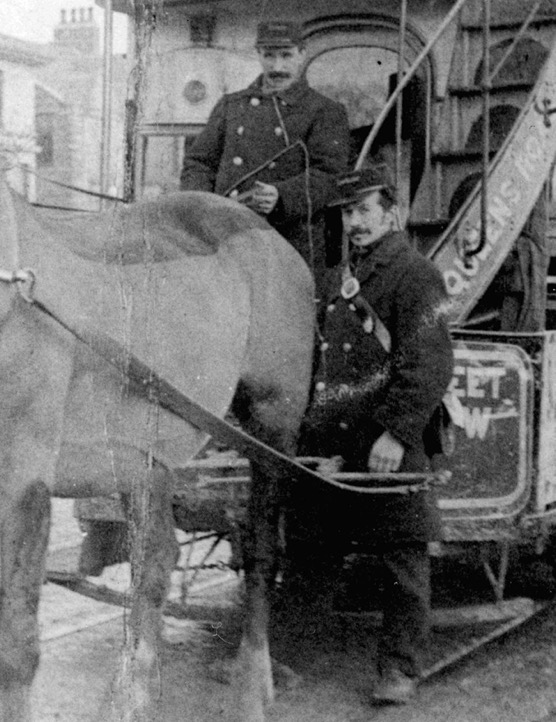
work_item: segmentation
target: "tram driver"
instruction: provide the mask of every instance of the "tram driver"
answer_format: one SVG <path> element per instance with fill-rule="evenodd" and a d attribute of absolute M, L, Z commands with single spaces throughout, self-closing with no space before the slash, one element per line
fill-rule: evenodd
<path fill-rule="evenodd" d="M 335 175 L 348 169 L 349 131 L 346 111 L 342 105 L 325 97 L 311 88 L 302 74 L 305 55 L 301 25 L 286 21 L 268 21 L 258 25 L 256 47 L 262 72 L 254 82 L 243 90 L 223 96 L 212 111 L 207 124 L 185 156 L 181 176 L 181 190 L 197 190 L 213 192 L 235 198 L 266 218 L 296 249 L 312 268 L 317 284 L 317 296 L 325 263 L 324 211 L 334 192 Z"/>
<path fill-rule="evenodd" d="M 349 261 L 331 272 L 330 292 L 320 325 L 321 347 L 312 401 L 302 430 L 300 454 L 342 458 L 342 471 L 403 472 L 427 472 L 432 454 L 438 451 L 434 418 L 452 376 L 453 354 L 446 318 L 447 296 L 442 276 L 433 264 L 410 246 L 405 233 L 396 230 L 395 195 L 387 166 L 374 166 L 340 177 L 336 203 L 341 209 L 344 233 L 349 243 Z M 373 695 L 377 703 L 406 703 L 414 694 L 429 623 L 430 593 L 428 543 L 440 535 L 440 517 L 431 491 L 420 491 L 407 495 L 370 496 L 327 488 L 320 500 L 295 486 L 288 521 L 288 556 L 311 566 L 308 574 L 314 573 L 313 559 L 324 559 L 324 565 L 338 555 L 338 546 L 356 540 L 378 557 L 383 576 L 382 599 L 383 620 L 378 651 L 378 684 Z"/>

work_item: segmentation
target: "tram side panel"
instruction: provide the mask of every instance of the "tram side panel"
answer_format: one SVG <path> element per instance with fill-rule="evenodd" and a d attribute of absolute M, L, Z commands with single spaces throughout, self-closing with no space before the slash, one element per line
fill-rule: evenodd
<path fill-rule="evenodd" d="M 546 513 L 556 506 L 556 332 L 550 331 L 545 333 L 542 354 L 542 364 L 540 376 L 537 428 L 538 432 L 538 447 L 536 455 L 536 480 L 533 513 L 540 514 Z"/>

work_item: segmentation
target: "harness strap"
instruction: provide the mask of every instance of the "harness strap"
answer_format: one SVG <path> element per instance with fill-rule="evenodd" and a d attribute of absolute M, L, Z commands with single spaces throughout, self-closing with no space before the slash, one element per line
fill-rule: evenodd
<path fill-rule="evenodd" d="M 348 262 L 344 266 L 342 272 L 342 285 L 341 294 L 344 299 L 349 300 L 356 308 L 362 312 L 363 319 L 362 323 L 364 330 L 368 333 L 373 333 L 388 355 L 391 350 L 391 336 L 387 328 L 371 305 L 363 296 L 360 292 L 360 287 L 359 283 L 352 273 Z"/>
<path fill-rule="evenodd" d="M 210 435 L 220 443 L 234 448 L 251 460 L 273 468 L 280 468 L 285 476 L 302 483 L 317 484 L 320 489 L 324 485 L 363 494 L 404 494 L 429 489 L 431 482 L 445 483 L 445 479 L 436 474 L 418 473 L 405 474 L 398 480 L 391 474 L 378 473 L 365 475 L 366 484 L 357 485 L 322 476 L 217 416 L 163 379 L 121 344 L 103 334 L 83 328 L 78 330 L 71 324 L 63 320 L 37 299 L 33 299 L 33 304 L 39 309 L 126 376 L 134 386 L 134 390 L 145 396 L 149 401 L 157 404 Z"/>
<path fill-rule="evenodd" d="M 63 319 L 34 295 L 35 274 L 30 270 L 7 271 L 0 269 L 0 282 L 16 285 L 23 298 L 58 324 L 78 340 L 85 344 L 129 379 L 135 389 L 149 401 L 157 404 L 210 435 L 221 443 L 236 449 L 250 459 L 268 468 L 281 469 L 286 478 L 293 478 L 302 483 L 322 484 L 366 494 L 387 493 L 406 493 L 425 489 L 436 479 L 442 483 L 442 479 L 432 474 L 415 474 L 409 480 L 406 474 L 401 483 L 393 488 L 388 486 L 369 487 L 369 484 L 394 481 L 394 477 L 381 474 L 369 474 L 366 479 L 367 486 L 354 486 L 329 477 L 321 476 L 295 460 L 276 450 L 220 418 L 167 382 L 120 343 L 101 333 L 83 326 L 77 326 L 75 320 Z M 18 240 L 14 206 L 8 187 L 3 182 L 0 186 L 0 213 L 4 224 L 5 236 L 11 243 L 13 256 L 12 267 L 18 269 Z"/>

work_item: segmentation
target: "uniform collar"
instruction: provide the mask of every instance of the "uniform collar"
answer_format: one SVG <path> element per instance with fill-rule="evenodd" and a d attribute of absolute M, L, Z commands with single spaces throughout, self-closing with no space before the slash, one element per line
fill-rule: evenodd
<path fill-rule="evenodd" d="M 276 93 L 275 97 L 287 105 L 294 105 L 299 102 L 308 91 L 309 86 L 305 77 L 302 77 L 286 90 Z M 262 94 L 262 84 L 263 78 L 262 74 L 244 90 L 241 93 L 248 96 L 262 98 L 271 96 Z"/>
<path fill-rule="evenodd" d="M 362 249 L 358 248 L 352 249 L 350 256 L 350 265 L 354 270 L 354 274 L 360 282 L 366 281 L 371 274 L 377 269 L 388 265 L 403 252 L 407 245 L 406 237 L 402 232 L 394 231 L 386 234 L 369 246 Z"/>

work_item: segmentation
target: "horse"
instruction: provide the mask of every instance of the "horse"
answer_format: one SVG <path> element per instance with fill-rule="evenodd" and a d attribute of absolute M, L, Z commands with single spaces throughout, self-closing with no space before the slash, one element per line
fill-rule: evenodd
<path fill-rule="evenodd" d="M 122 493 L 127 500 L 133 537 L 131 606 L 121 658 L 107 719 L 135 722 L 155 719 L 161 615 L 176 557 L 176 543 L 172 511 L 172 493 L 176 470 L 202 448 L 208 433 L 183 420 L 142 389 L 146 382 L 126 376 L 126 358 L 134 358 L 221 420 L 232 407 L 244 431 L 290 457 L 294 453 L 297 434 L 308 399 L 314 334 L 314 289 L 310 271 L 292 247 L 259 216 L 231 200 L 201 192 L 175 193 L 97 213 L 63 213 L 34 208 L 0 181 L 0 279 L 0 301 L 0 469 L 0 722 L 31 722 L 30 690 L 39 659 L 37 609 L 44 576 L 51 496 L 74 498 Z M 273 699 L 273 687 L 268 642 L 268 590 L 275 572 L 278 508 L 282 470 L 267 463 L 253 463 L 245 548 L 245 621 L 234 674 L 235 698 L 233 716 L 242 722 L 263 722 L 265 704 Z M 89 332 L 108 341 L 109 354 L 101 355 L 84 340 Z M 121 355 L 119 368 L 111 362 L 110 353 Z"/>

